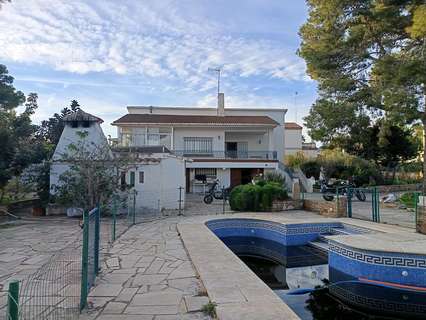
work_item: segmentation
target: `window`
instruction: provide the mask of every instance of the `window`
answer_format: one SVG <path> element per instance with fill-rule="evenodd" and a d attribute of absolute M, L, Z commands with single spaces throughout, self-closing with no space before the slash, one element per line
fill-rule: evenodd
<path fill-rule="evenodd" d="M 73 128 L 77 128 L 79 124 L 78 121 L 72 121 L 71 124 L 72 129 Z"/>
<path fill-rule="evenodd" d="M 184 151 L 187 153 L 212 153 L 213 142 L 213 138 L 211 137 L 184 137 Z"/>
<path fill-rule="evenodd" d="M 135 173 L 136 172 L 132 171 L 130 173 L 130 186 L 133 187 L 135 186 Z"/>
<path fill-rule="evenodd" d="M 91 127 L 90 126 L 90 121 L 83 121 L 82 123 L 82 127 L 87 128 Z"/>
<path fill-rule="evenodd" d="M 124 190 L 126 186 L 126 174 L 125 172 L 121 172 L 120 177 L 120 185 L 122 190 Z"/>
<path fill-rule="evenodd" d="M 217 175 L 217 169 L 215 168 L 195 168 L 195 179 L 198 180 L 204 180 L 203 177 L 204 177 L 207 179 L 216 179 Z"/>
<path fill-rule="evenodd" d="M 140 172 L 139 173 L 139 183 L 142 184 L 144 183 L 144 172 L 142 171 Z"/>

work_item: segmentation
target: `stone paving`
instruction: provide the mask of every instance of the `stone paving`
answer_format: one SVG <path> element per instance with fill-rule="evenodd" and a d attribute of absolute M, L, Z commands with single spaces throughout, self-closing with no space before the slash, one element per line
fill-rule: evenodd
<path fill-rule="evenodd" d="M 146 320 L 161 320 L 184 319 L 190 320 L 203 319 L 210 319 L 199 310 L 210 300 L 205 296 L 205 291 L 194 270 L 176 229 L 176 222 L 182 218 L 172 217 L 167 219 L 137 225 L 132 227 L 116 241 L 104 263 L 102 272 L 90 294 L 88 311 L 79 318 L 84 319 L 115 320 Z"/>
<path fill-rule="evenodd" d="M 7 285 L 10 280 L 22 280 L 32 274 L 48 261 L 55 252 L 71 243 L 75 243 L 81 233 L 81 230 L 78 224 L 78 220 L 65 218 L 46 218 L 29 219 L 18 221 L 13 225 L 0 225 L 0 315 L 2 315 L 6 306 L 6 295 Z"/>

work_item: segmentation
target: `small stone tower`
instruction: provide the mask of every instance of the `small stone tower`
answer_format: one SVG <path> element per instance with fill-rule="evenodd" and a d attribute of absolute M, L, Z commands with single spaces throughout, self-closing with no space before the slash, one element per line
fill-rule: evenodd
<path fill-rule="evenodd" d="M 50 190 L 53 191 L 51 186 L 57 185 L 60 175 L 67 171 L 70 166 L 62 160 L 64 154 L 69 153 L 68 145 L 72 144 L 77 145 L 81 139 L 81 133 L 85 131 L 86 135 L 85 141 L 93 145 L 93 147 L 105 145 L 109 145 L 100 125 L 104 120 L 85 112 L 80 109 L 64 117 L 63 122 L 64 120 L 65 125 L 59 141 L 52 157 L 52 164 L 50 170 Z"/>

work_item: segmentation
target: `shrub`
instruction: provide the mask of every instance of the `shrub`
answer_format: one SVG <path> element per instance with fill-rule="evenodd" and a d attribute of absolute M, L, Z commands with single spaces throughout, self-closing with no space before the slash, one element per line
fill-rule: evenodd
<path fill-rule="evenodd" d="M 279 182 L 269 182 L 262 180 L 255 184 L 240 185 L 236 187 L 231 191 L 230 198 L 230 205 L 232 210 L 241 211 L 265 211 L 270 209 L 274 200 L 282 200 L 288 197 L 286 189 Z"/>
<path fill-rule="evenodd" d="M 275 182 L 281 184 L 279 185 L 284 185 L 285 183 L 285 177 L 280 173 L 276 171 L 272 171 L 274 172 L 269 172 L 265 173 L 263 178 L 265 182 Z"/>
<path fill-rule="evenodd" d="M 412 192 L 408 192 L 410 193 L 405 193 L 400 196 L 399 201 L 401 203 L 407 207 L 408 208 L 412 208 L 416 205 L 414 205 L 415 199 L 415 194 Z"/>
<path fill-rule="evenodd" d="M 354 177 L 355 183 L 360 186 L 363 185 L 369 185 L 380 184 L 383 182 L 383 178 L 378 167 L 373 163 L 364 159 L 345 153 L 338 149 L 328 150 L 326 149 L 321 151 L 321 154 L 315 159 L 308 160 L 301 164 L 300 168 L 307 177 L 314 177 L 315 179 L 319 179 L 321 168 L 323 168 L 325 177 L 328 179 L 332 178 L 340 180 L 348 180 L 352 177 Z"/>
<path fill-rule="evenodd" d="M 284 162 L 288 168 L 296 168 L 300 167 L 303 163 L 307 161 L 307 157 L 303 154 L 304 153 L 300 151 L 294 154 L 290 155 L 289 155 L 285 157 Z"/>
<path fill-rule="evenodd" d="M 319 179 L 320 172 L 321 168 L 319 161 L 312 159 L 313 160 L 309 160 L 301 165 L 300 168 L 306 176 L 307 178 L 314 177 L 315 179 Z"/>

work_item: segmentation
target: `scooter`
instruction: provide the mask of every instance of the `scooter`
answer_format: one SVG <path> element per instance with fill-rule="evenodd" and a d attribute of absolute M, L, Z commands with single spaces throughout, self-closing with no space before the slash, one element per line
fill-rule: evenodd
<path fill-rule="evenodd" d="M 229 197 L 229 194 L 230 188 L 218 189 L 219 184 L 219 180 L 215 180 L 215 181 L 209 189 L 203 199 L 204 203 L 208 204 L 212 203 L 214 199 L 221 200 L 225 199 L 226 201 Z"/>
<path fill-rule="evenodd" d="M 351 193 L 351 198 L 352 198 L 354 194 L 358 200 L 363 202 L 366 201 L 366 196 L 363 190 L 356 189 L 355 185 L 350 183 L 346 184 L 342 183 L 339 185 L 331 185 L 327 184 L 324 180 L 322 180 L 320 185 L 320 189 L 323 196 L 324 200 L 329 201 L 333 201 L 337 191 L 338 195 L 340 195 L 347 196 L 349 188 L 353 188 L 355 189 L 353 193 Z"/>

